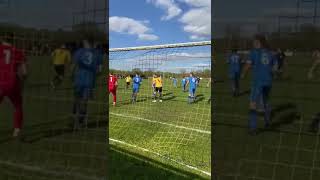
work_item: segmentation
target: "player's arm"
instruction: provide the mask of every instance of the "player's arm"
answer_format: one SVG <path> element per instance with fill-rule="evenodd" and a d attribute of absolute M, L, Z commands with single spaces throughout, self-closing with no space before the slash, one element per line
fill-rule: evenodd
<path fill-rule="evenodd" d="M 314 71 L 320 63 L 320 60 L 315 60 L 312 65 L 309 71 L 308 76 L 309 79 L 313 78 L 313 73 Z"/>
<path fill-rule="evenodd" d="M 251 61 L 247 61 L 249 62 L 245 63 L 243 70 L 243 72 L 241 76 L 241 78 L 245 78 L 248 72 L 251 67 Z"/>

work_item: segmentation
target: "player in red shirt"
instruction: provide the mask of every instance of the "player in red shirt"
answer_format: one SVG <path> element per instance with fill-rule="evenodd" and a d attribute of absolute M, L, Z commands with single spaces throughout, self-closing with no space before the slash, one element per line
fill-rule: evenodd
<path fill-rule="evenodd" d="M 22 97 L 22 83 L 27 74 L 26 65 L 26 59 L 24 53 L 20 50 L 14 47 L 10 43 L 11 40 L 12 42 L 13 34 L 11 38 L 9 35 L 6 39 L 0 39 L 0 104 L 4 98 L 4 97 L 8 97 L 13 105 L 15 109 L 14 114 L 14 128 L 13 137 L 17 137 L 19 134 L 22 126 L 23 120 L 23 109 L 22 104 L 23 106 Z"/>
<path fill-rule="evenodd" d="M 117 84 L 118 86 L 117 79 L 117 78 L 114 74 L 113 76 L 110 72 L 109 77 L 109 94 L 111 93 L 113 96 L 113 106 L 117 105 L 116 104 L 116 98 Z"/>

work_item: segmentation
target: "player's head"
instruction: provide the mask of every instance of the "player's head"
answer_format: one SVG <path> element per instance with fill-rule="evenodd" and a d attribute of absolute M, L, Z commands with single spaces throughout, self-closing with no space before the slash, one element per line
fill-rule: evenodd
<path fill-rule="evenodd" d="M 0 39 L 1 43 L 6 44 L 13 44 L 14 38 L 14 33 L 10 32 L 11 33 L 8 33 L 4 36 L 1 38 Z"/>
<path fill-rule="evenodd" d="M 234 48 L 230 51 L 233 53 L 237 53 L 239 51 L 235 48 Z"/>
<path fill-rule="evenodd" d="M 192 77 L 194 76 L 193 72 L 190 72 L 189 76 Z"/>
<path fill-rule="evenodd" d="M 96 43 L 92 34 L 85 34 L 83 40 L 82 39 L 83 48 L 94 48 L 96 44 Z"/>
<path fill-rule="evenodd" d="M 254 48 L 258 49 L 262 48 L 266 48 L 269 49 L 269 46 L 265 36 L 261 34 L 258 34 L 254 36 L 253 45 Z"/>
<path fill-rule="evenodd" d="M 64 44 L 61 44 L 60 48 L 62 49 L 66 49 L 66 44 L 62 43 Z"/>

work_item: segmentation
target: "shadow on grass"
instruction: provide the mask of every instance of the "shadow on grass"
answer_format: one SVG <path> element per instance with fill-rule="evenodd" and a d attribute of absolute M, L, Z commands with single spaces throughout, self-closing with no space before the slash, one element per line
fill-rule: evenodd
<path fill-rule="evenodd" d="M 109 162 L 110 172 L 111 176 L 110 179 L 126 179 L 149 180 L 149 179 L 156 180 L 171 179 L 177 180 L 182 179 L 180 180 L 187 179 L 205 179 L 205 178 L 195 174 L 177 168 L 152 159 L 147 157 L 136 154 L 110 144 L 110 152 L 109 156 L 110 158 Z"/>
<path fill-rule="evenodd" d="M 47 123 L 48 127 L 44 127 L 39 131 L 34 132 L 30 133 L 26 133 L 26 134 L 22 136 L 21 141 L 27 143 L 34 143 L 40 141 L 45 138 L 50 138 L 59 136 L 69 134 L 80 132 L 90 131 L 91 129 L 106 128 L 108 124 L 108 120 L 104 120 L 106 121 L 99 121 L 99 123 L 95 122 L 97 121 L 88 122 L 87 127 L 79 130 L 74 130 L 73 127 L 72 121 L 70 121 L 70 124 L 64 124 L 64 127 L 54 127 L 53 124 L 49 125 L 51 124 Z"/>
<path fill-rule="evenodd" d="M 247 90 L 240 92 L 238 96 L 241 97 L 242 96 L 249 95 L 251 91 L 250 90 Z"/>

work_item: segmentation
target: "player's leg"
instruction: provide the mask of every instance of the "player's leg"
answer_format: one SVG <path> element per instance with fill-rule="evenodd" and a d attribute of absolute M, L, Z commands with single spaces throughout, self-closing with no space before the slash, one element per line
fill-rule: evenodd
<path fill-rule="evenodd" d="M 14 124 L 14 129 L 13 136 L 15 137 L 19 136 L 19 134 L 21 130 L 23 122 L 23 102 L 22 98 L 21 91 L 20 87 L 16 87 L 10 94 L 9 96 L 8 96 L 10 100 L 14 107 L 14 121 L 13 126 Z"/>
<path fill-rule="evenodd" d="M 157 88 L 155 87 L 153 87 L 153 96 L 152 94 L 153 101 L 151 102 L 156 102 L 157 90 Z"/>
<path fill-rule="evenodd" d="M 55 65 L 54 67 L 56 74 L 52 82 L 52 84 L 53 88 L 54 88 L 61 84 L 62 80 L 63 80 L 64 72 L 64 66 L 62 65 Z"/>
<path fill-rule="evenodd" d="M 192 97 L 194 99 L 192 99 L 194 103 L 196 99 L 196 88 L 194 88 L 192 92 Z"/>
<path fill-rule="evenodd" d="M 159 87 L 158 91 L 159 93 L 159 102 L 162 102 L 162 87 Z"/>
<path fill-rule="evenodd" d="M 259 100 L 260 95 L 261 97 L 261 92 L 260 87 L 254 86 L 251 89 L 250 99 L 249 110 L 249 133 L 252 135 L 256 135 L 257 131 L 257 103 Z"/>
<path fill-rule="evenodd" d="M 262 98 L 264 99 L 262 99 L 264 110 L 265 114 L 264 112 L 265 127 L 269 127 L 271 123 L 271 106 L 268 102 L 269 96 L 271 89 L 271 87 L 269 86 L 265 86 L 264 88 L 263 86 L 262 93 Z"/>
<path fill-rule="evenodd" d="M 80 100 L 79 107 L 79 115 L 78 120 L 81 127 L 85 126 L 86 128 L 87 124 L 87 107 L 89 98 L 91 98 L 91 89 L 89 88 L 83 88 L 83 89 Z"/>
<path fill-rule="evenodd" d="M 79 127 L 79 120 L 78 122 L 80 111 L 80 107 L 81 93 L 82 91 L 80 87 L 75 87 L 74 90 L 74 96 L 73 109 L 73 113 L 74 121 L 73 123 L 74 129 L 78 129 Z"/>
<path fill-rule="evenodd" d="M 117 97 L 116 94 L 116 90 L 115 89 L 111 91 L 111 93 L 113 97 L 113 106 L 117 105 L 116 104 Z"/>
<path fill-rule="evenodd" d="M 239 83 L 240 79 L 240 73 L 236 73 L 235 82 L 235 95 L 238 96 L 239 96 L 240 90 L 240 81 Z"/>

